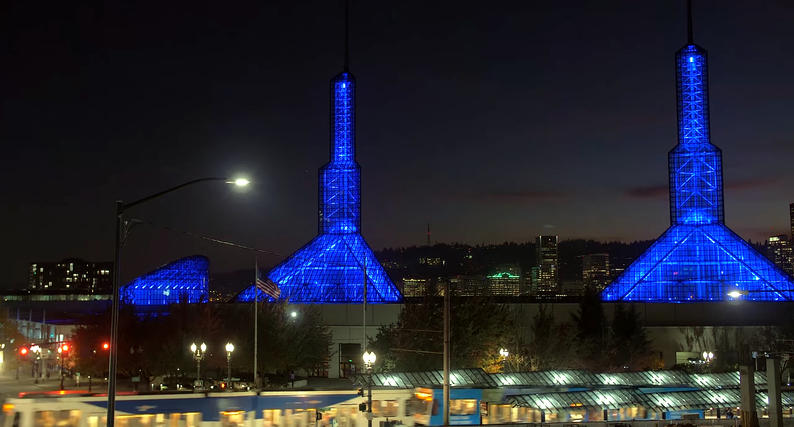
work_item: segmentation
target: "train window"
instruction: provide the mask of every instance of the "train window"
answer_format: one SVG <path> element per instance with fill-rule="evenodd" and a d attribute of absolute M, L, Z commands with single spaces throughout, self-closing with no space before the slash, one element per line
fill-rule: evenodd
<path fill-rule="evenodd" d="M 242 427 L 245 422 L 245 411 L 220 411 L 221 418 L 221 427 Z"/>
<path fill-rule="evenodd" d="M 127 415 L 121 416 L 117 415 L 115 418 L 115 425 L 119 427 L 152 427 L 164 425 L 164 414 L 146 414 L 144 415 Z"/>
<path fill-rule="evenodd" d="M 396 400 L 372 400 L 372 411 L 375 417 L 394 417 L 398 416 L 399 404 Z"/>
<path fill-rule="evenodd" d="M 34 427 L 78 427 L 80 423 L 81 411 L 77 410 L 61 410 L 59 411 L 36 411 L 34 415 Z"/>
<path fill-rule="evenodd" d="M 472 415 L 477 413 L 477 399 L 450 399 L 450 415 Z"/>

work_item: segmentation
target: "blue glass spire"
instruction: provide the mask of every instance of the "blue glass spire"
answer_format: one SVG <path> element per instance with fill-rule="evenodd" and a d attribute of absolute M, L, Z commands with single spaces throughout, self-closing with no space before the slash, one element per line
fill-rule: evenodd
<path fill-rule="evenodd" d="M 709 124 L 707 70 L 707 58 L 705 50 L 693 44 L 688 44 L 676 54 L 677 74 L 678 122 L 679 127 L 678 145 L 670 151 L 668 156 L 670 180 L 670 204 L 672 225 L 685 224 L 705 224 L 724 223 L 722 172 L 722 151 L 710 143 Z"/>
<path fill-rule="evenodd" d="M 668 153 L 671 226 L 658 240 L 603 291 L 602 298 L 608 301 L 684 302 L 695 301 L 714 301 L 735 298 L 765 301 L 794 300 L 794 283 L 790 277 L 724 225 L 722 166 L 722 152 L 710 142 L 708 93 L 707 52 L 692 42 L 691 15 L 690 10 L 689 41 L 676 55 L 678 115 L 678 144 Z M 728 292 L 737 292 L 738 297 L 729 297 Z"/>
<path fill-rule="evenodd" d="M 367 286 L 367 302 L 372 303 L 401 302 L 402 296 L 377 260 L 360 233 L 360 169 L 355 158 L 355 79 L 345 66 L 345 70 L 331 80 L 331 140 L 330 161 L 319 170 L 319 235 L 269 272 L 268 277 L 279 286 L 281 293 L 280 299 L 295 303 L 363 303 L 364 282 Z M 241 293 L 238 299 L 253 298 L 255 292 L 252 288 Z"/>
<path fill-rule="evenodd" d="M 331 161 L 321 168 L 319 173 L 320 203 L 319 233 L 354 233 L 360 231 L 360 168 L 355 159 L 355 79 L 350 72 L 342 72 L 332 80 L 332 98 Z"/>

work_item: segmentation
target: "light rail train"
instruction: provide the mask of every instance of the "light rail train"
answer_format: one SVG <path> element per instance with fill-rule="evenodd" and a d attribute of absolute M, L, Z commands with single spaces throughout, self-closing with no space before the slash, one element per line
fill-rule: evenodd
<path fill-rule="evenodd" d="M 313 426 L 366 427 L 368 421 L 358 405 L 367 401 L 352 390 L 338 391 L 247 392 L 194 394 L 140 394 L 118 395 L 116 399 L 116 426 L 121 427 L 308 427 Z M 3 405 L 3 421 L 0 427 L 102 427 L 106 425 L 107 396 L 77 392 L 30 393 L 20 398 L 8 399 Z M 413 425 L 415 402 L 413 390 L 375 390 L 373 394 L 372 420 L 374 426 L 380 426 L 383 420 L 394 424 Z"/>

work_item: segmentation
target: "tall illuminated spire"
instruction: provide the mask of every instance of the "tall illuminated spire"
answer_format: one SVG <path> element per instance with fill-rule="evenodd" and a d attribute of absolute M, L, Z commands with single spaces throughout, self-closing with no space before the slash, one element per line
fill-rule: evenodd
<path fill-rule="evenodd" d="M 281 299 L 296 303 L 358 303 L 363 301 L 365 285 L 367 301 L 371 303 L 399 302 L 403 299 L 399 291 L 377 260 L 361 234 L 360 168 L 355 157 L 355 109 L 356 81 L 349 69 L 349 6 L 346 2 L 345 13 L 345 42 L 343 71 L 330 81 L 330 161 L 319 169 L 319 209 L 318 236 L 270 271 L 268 276 L 281 290 Z M 238 298 L 245 301 L 253 299 L 256 288 L 252 287 L 240 294 Z"/>
<path fill-rule="evenodd" d="M 691 0 L 687 2 L 688 9 L 687 44 L 676 53 L 678 130 L 678 144 L 668 155 L 669 169 L 671 224 L 701 224 L 724 223 L 722 168 L 722 157 L 721 150 L 710 143 L 707 52 L 693 42 Z"/>
<path fill-rule="evenodd" d="M 602 292 L 602 299 L 614 301 L 676 302 L 713 301 L 729 299 L 731 294 L 743 299 L 769 301 L 794 300 L 794 283 L 790 277 L 724 225 L 722 152 L 710 142 L 707 52 L 693 41 L 691 0 L 687 4 L 687 44 L 676 53 L 678 132 L 678 144 L 668 153 L 670 198 L 671 227 Z"/>

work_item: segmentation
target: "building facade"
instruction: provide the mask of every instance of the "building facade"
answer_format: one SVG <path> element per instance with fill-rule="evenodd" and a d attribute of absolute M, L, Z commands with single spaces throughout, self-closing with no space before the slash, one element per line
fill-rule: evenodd
<path fill-rule="evenodd" d="M 91 262 L 76 258 L 68 258 L 58 262 L 35 262 L 30 264 L 29 272 L 28 287 L 30 291 L 51 293 L 56 292 L 88 294 L 106 294 L 112 292 L 112 278 L 113 262 Z"/>
<path fill-rule="evenodd" d="M 558 236 L 554 235 L 547 235 L 536 237 L 536 250 L 537 254 L 536 258 L 537 274 L 534 289 L 536 293 L 552 293 L 558 291 L 559 279 L 559 260 L 558 245 L 559 241 Z"/>
<path fill-rule="evenodd" d="M 521 295 L 523 281 L 520 266 L 516 265 L 502 265 L 491 274 L 486 276 L 486 285 L 490 296 L 517 296 Z"/>
<path fill-rule="evenodd" d="M 767 254 L 768 258 L 772 261 L 781 269 L 790 275 L 794 275 L 794 261 L 792 251 L 792 243 L 785 234 L 774 236 L 770 236 L 766 242 Z"/>
<path fill-rule="evenodd" d="M 609 283 L 611 279 L 611 275 L 609 254 L 605 253 L 597 253 L 595 254 L 588 254 L 583 256 L 582 267 L 582 279 L 584 286 L 599 290 L 604 289 Z"/>

